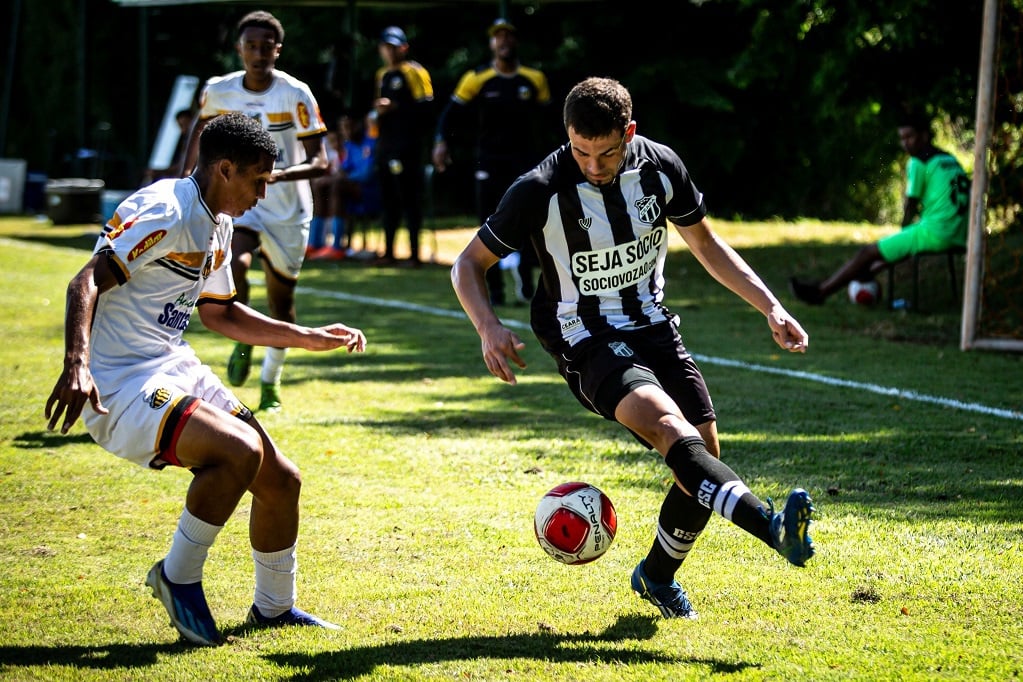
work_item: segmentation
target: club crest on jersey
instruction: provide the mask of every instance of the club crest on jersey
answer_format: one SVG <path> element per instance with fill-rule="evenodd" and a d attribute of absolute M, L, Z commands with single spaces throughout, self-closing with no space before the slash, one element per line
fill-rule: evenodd
<path fill-rule="evenodd" d="M 632 357 L 634 354 L 627 344 L 619 341 L 609 343 L 610 350 L 617 356 L 622 357 Z"/>
<path fill-rule="evenodd" d="M 638 217 L 640 221 L 646 224 L 653 224 L 660 215 L 661 212 L 655 196 L 651 195 L 647 195 L 634 203 L 638 211 Z"/>
<path fill-rule="evenodd" d="M 297 115 L 300 126 L 303 129 L 308 128 L 310 124 L 310 113 L 304 102 L 299 102 L 297 106 Z"/>
<path fill-rule="evenodd" d="M 161 387 L 152 392 L 146 400 L 147 404 L 153 409 L 158 410 L 164 407 L 169 401 L 171 397 L 171 393 L 169 389 Z"/>
<path fill-rule="evenodd" d="M 592 218 L 586 217 L 578 220 L 579 226 L 584 230 L 589 230 L 592 225 Z"/>

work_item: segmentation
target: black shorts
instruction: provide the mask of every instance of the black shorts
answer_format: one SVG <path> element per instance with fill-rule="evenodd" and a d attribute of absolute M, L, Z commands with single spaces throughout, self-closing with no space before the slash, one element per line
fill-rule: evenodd
<path fill-rule="evenodd" d="M 715 420 L 716 416 L 708 389 L 700 371 L 673 324 L 664 323 L 636 331 L 616 331 L 585 341 L 556 359 L 559 371 L 580 403 L 591 411 L 613 422 L 616 407 L 626 395 L 640 385 L 649 384 L 659 386 L 675 401 L 686 420 L 695 426 Z"/>

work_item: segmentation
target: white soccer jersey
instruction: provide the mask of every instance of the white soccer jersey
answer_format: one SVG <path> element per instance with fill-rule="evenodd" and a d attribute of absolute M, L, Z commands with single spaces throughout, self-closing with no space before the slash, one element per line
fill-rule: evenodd
<path fill-rule="evenodd" d="M 241 112 L 259 120 L 272 136 L 278 147 L 277 168 L 285 168 L 305 161 L 307 157 L 302 140 L 311 136 L 326 134 L 326 128 L 311 90 L 305 83 L 279 70 L 274 70 L 273 84 L 265 91 L 256 93 L 243 87 L 244 70 L 208 79 L 200 96 L 200 118 L 204 119 L 228 112 Z M 310 183 L 306 181 L 289 181 L 268 185 L 266 198 L 236 220 L 237 224 L 257 228 L 308 223 L 312 216 L 312 197 Z"/>
<path fill-rule="evenodd" d="M 176 364 L 184 357 L 194 356 L 194 351 L 182 338 L 198 300 L 228 301 L 236 294 L 228 262 L 233 225 L 230 216 L 213 214 L 204 202 L 194 178 L 162 180 L 140 189 L 121 203 L 99 237 L 94 253 L 111 252 L 110 266 L 121 285 L 100 295 L 92 328 L 90 369 L 101 395 L 117 390 L 129 376 Z"/>

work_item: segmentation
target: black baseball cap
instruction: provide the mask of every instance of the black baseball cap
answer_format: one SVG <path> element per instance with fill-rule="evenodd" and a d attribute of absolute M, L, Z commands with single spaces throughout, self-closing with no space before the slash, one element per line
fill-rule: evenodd
<path fill-rule="evenodd" d="M 488 30 L 488 34 L 491 38 L 499 31 L 506 30 L 512 33 L 517 33 L 516 27 L 506 19 L 502 18 L 497 18 Z"/>
<path fill-rule="evenodd" d="M 408 41 L 405 32 L 399 27 L 395 26 L 391 26 L 384 29 L 380 38 L 380 42 L 396 46 L 408 45 Z"/>

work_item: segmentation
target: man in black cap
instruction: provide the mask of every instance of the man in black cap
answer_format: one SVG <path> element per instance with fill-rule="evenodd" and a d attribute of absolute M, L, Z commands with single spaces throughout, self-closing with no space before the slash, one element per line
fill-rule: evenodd
<path fill-rule="evenodd" d="M 422 65 L 408 58 L 409 44 L 404 31 L 396 26 L 389 26 L 382 32 L 379 43 L 379 52 L 383 65 L 376 73 L 376 97 L 374 107 L 378 117 L 377 164 L 381 185 L 382 219 L 385 236 L 385 250 L 375 263 L 379 265 L 392 265 L 396 263 L 394 247 L 395 237 L 403 215 L 409 234 L 411 256 L 409 264 L 415 267 L 420 266 L 419 235 L 423 221 L 423 198 L 426 137 L 429 133 L 432 113 L 433 89 L 430 75 Z"/>
<path fill-rule="evenodd" d="M 473 107 L 479 116 L 475 127 L 477 135 L 476 197 L 479 222 L 483 224 L 496 207 L 503 193 L 520 174 L 535 165 L 543 156 L 542 152 L 556 125 L 545 125 L 551 97 L 546 76 L 542 71 L 522 65 L 519 60 L 517 28 L 506 19 L 500 17 L 488 29 L 491 61 L 463 74 L 439 118 L 432 155 L 437 172 L 444 172 L 451 161 L 448 142 L 474 128 L 467 115 Z M 506 302 L 502 265 L 511 270 L 516 284 L 516 298 L 522 302 L 531 300 L 535 287 L 533 274 L 537 261 L 531 249 L 525 249 L 487 271 L 487 283 L 492 303 L 500 305 Z"/>

